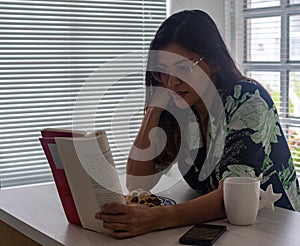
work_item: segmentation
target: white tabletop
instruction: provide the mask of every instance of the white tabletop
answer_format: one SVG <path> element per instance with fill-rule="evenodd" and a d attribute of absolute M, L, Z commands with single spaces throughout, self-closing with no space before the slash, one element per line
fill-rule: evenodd
<path fill-rule="evenodd" d="M 184 227 L 149 233 L 144 235 L 128 239 L 118 240 L 103 234 L 85 230 L 78 226 L 69 224 L 66 219 L 54 184 L 47 185 L 42 185 L 4 190 L 0 191 L 0 216 L 1 220 L 43 245 L 64 245 L 73 246 L 82 245 L 86 246 L 111 245 L 128 245 L 132 246 L 139 245 L 179 245 L 178 238 L 191 227 Z M 290 211 L 284 209 L 276 208 L 274 212 L 264 209 L 260 210 L 256 224 L 249 226 L 234 226 L 229 224 L 226 219 L 212 222 L 212 223 L 226 225 L 228 231 L 214 244 L 222 246 L 240 245 L 245 246 L 261 245 L 283 246 L 287 245 L 292 246 L 300 246 L 300 213 Z M 160 194 L 170 197 L 179 202 L 195 197 L 195 193 L 188 189 L 185 183 L 181 181 Z"/>

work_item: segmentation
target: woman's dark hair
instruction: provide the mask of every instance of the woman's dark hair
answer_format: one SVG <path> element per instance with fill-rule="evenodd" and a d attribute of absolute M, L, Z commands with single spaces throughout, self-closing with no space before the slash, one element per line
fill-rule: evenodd
<path fill-rule="evenodd" d="M 228 50 L 213 19 L 206 13 L 200 10 L 185 10 L 174 14 L 164 21 L 158 30 L 153 40 L 150 45 L 150 50 L 159 50 L 171 43 L 177 43 L 186 49 L 199 54 L 210 67 L 213 70 L 214 78 L 217 88 L 223 88 L 230 87 L 237 81 L 245 78 L 237 67 Z M 151 76 L 150 72 L 146 72 L 146 86 L 156 85 L 156 81 Z"/>
<path fill-rule="evenodd" d="M 217 88 L 225 91 L 231 89 L 236 82 L 241 80 L 246 79 L 238 69 L 227 48 L 214 21 L 212 19 L 208 14 L 200 10 L 185 10 L 174 14 L 164 21 L 158 30 L 153 40 L 150 45 L 150 50 L 158 50 L 162 49 L 172 42 L 180 45 L 186 49 L 199 55 L 199 57 L 204 57 L 204 60 L 213 72 L 213 79 Z M 170 155 L 177 156 L 171 153 L 179 150 L 180 138 L 179 129 L 175 128 L 172 136 L 169 129 L 174 127 L 174 118 L 167 112 L 165 110 L 160 119 L 160 127 L 164 128 L 169 133 L 167 146 L 161 155 L 157 159 L 158 162 L 164 162 L 171 159 Z M 156 81 L 148 70 L 146 73 L 146 88 L 159 85 Z M 146 105 L 151 101 L 149 90 L 146 93 Z M 149 52 L 148 66 L 150 60 L 154 58 L 151 56 L 151 52 Z"/>

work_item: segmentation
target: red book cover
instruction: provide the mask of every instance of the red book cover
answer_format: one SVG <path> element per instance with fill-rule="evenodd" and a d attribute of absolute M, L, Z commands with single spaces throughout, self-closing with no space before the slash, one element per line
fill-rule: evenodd
<path fill-rule="evenodd" d="M 65 172 L 61 163 L 56 145 L 54 139 L 54 135 L 51 137 L 46 137 L 40 138 L 40 141 L 47 159 L 51 169 L 56 186 L 63 208 L 68 221 L 73 224 L 82 225 L 78 215 L 74 201 L 72 195 L 67 179 Z M 61 136 L 59 133 L 58 135 L 55 136 Z M 70 134 L 67 136 L 70 137 Z"/>

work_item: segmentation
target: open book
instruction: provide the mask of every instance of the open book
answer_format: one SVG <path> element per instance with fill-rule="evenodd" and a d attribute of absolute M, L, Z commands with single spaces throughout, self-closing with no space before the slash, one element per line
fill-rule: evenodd
<path fill-rule="evenodd" d="M 84 228 L 100 232 L 109 232 L 102 225 L 102 221 L 95 219 L 95 214 L 100 211 L 101 206 L 107 203 L 121 203 L 125 204 L 125 200 L 123 194 L 117 171 L 116 171 L 107 138 L 104 131 L 97 131 L 91 134 L 87 134 L 82 131 L 74 131 L 59 129 L 48 128 L 41 131 L 42 135 L 40 141 L 52 171 L 55 183 L 67 218 L 69 222 L 80 225 Z"/>

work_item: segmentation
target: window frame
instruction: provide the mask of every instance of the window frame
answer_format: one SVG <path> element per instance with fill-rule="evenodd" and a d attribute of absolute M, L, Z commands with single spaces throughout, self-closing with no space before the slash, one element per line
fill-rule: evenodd
<path fill-rule="evenodd" d="M 248 71 L 265 71 L 263 72 L 273 71 L 280 72 L 280 109 L 279 116 L 282 128 L 288 141 L 288 127 L 300 127 L 300 117 L 293 116 L 289 115 L 289 85 L 290 81 L 289 77 L 289 73 L 294 71 L 296 72 L 300 72 L 300 61 L 289 61 L 289 16 L 296 14 L 300 14 L 300 4 L 289 5 L 289 0 L 280 0 L 280 5 L 276 6 L 261 8 L 246 8 L 248 0 L 226 0 L 227 12 L 230 8 L 230 13 L 226 18 L 225 22 L 227 27 L 225 30 L 225 37 L 232 51 L 233 55 L 244 74 L 247 74 Z M 247 18 L 271 17 L 269 16 L 279 16 L 281 21 L 280 28 L 281 26 L 280 45 L 280 60 L 277 62 L 267 62 L 251 61 L 247 60 L 247 52 L 249 52 L 247 45 Z M 298 164 L 297 170 L 297 174 L 300 180 L 300 168 Z"/>

